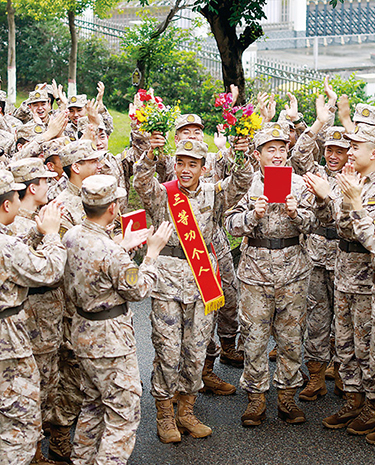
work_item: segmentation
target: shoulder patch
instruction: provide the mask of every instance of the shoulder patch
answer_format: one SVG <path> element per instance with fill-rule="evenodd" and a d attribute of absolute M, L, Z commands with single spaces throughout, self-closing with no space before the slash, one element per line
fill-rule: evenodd
<path fill-rule="evenodd" d="M 255 196 L 251 196 L 250 199 L 251 201 L 255 201 L 260 197 Z"/>
<path fill-rule="evenodd" d="M 201 208 L 200 211 L 202 213 L 204 213 L 210 210 L 211 210 L 211 206 L 209 204 L 208 206 Z"/>
<path fill-rule="evenodd" d="M 124 160 L 126 158 L 127 154 L 127 150 L 124 150 L 121 155 L 121 160 Z"/>
<path fill-rule="evenodd" d="M 374 198 L 369 198 L 367 204 L 368 205 L 375 205 L 375 198 L 373 197 Z"/>
<path fill-rule="evenodd" d="M 222 154 L 221 150 L 217 153 L 216 158 L 217 162 L 218 161 L 222 159 L 223 158 L 223 154 Z"/>
<path fill-rule="evenodd" d="M 61 240 L 65 234 L 66 233 L 68 229 L 63 226 L 60 226 L 59 233 Z"/>
<path fill-rule="evenodd" d="M 217 182 L 219 183 L 215 184 L 215 189 L 216 193 L 218 193 L 222 191 L 222 189 L 221 182 Z"/>
<path fill-rule="evenodd" d="M 138 268 L 130 268 L 126 270 L 125 277 L 126 283 L 132 286 L 136 285 L 138 281 Z"/>

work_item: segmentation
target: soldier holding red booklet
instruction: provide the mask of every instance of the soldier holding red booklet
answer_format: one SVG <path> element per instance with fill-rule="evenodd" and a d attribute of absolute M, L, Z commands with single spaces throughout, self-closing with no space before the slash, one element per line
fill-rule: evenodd
<path fill-rule="evenodd" d="M 256 172 L 250 189 L 236 207 L 227 213 L 226 228 L 233 236 L 246 237 L 238 270 L 241 294 L 239 312 L 242 335 L 244 342 L 244 371 L 240 380 L 241 387 L 247 391 L 249 403 L 241 423 L 246 426 L 260 425 L 265 418 L 266 404 L 265 394 L 269 389 L 269 372 L 267 356 L 267 345 L 272 331 L 278 347 L 277 363 L 274 384 L 278 390 L 278 409 L 280 417 L 290 423 L 301 423 L 305 421 L 305 414 L 295 405 L 294 396 L 297 388 L 303 385 L 303 380 L 300 370 L 302 359 L 301 353 L 306 314 L 306 297 L 311 266 L 307 253 L 300 243 L 300 235 L 308 233 L 318 224 L 314 212 L 314 196 L 307 190 L 302 177 L 292 174 L 291 183 L 286 163 L 288 150 L 289 132 L 288 126 L 280 123 L 267 123 L 254 137 L 255 150 L 254 155 L 260 165 L 260 170 Z M 270 199 L 264 195 L 266 185 L 265 170 L 273 167 L 278 170 L 285 167 L 291 188 L 282 203 L 270 203 L 271 198 L 283 187 L 281 178 L 269 191 Z"/>

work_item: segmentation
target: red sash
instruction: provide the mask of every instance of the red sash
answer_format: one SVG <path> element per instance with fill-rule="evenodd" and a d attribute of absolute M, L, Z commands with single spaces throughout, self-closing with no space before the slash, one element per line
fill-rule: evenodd
<path fill-rule="evenodd" d="M 178 180 L 174 180 L 163 184 L 166 188 L 168 196 L 168 203 L 171 214 L 181 245 L 184 251 L 205 305 L 205 315 L 218 309 L 223 306 L 225 302 L 223 292 L 221 286 L 213 268 L 207 248 L 198 225 L 189 200 L 187 196 L 180 191 L 178 187 Z"/>

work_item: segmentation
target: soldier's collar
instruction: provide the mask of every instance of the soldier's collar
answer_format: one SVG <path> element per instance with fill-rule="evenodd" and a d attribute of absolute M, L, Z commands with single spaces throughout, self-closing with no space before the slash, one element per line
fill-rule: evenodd
<path fill-rule="evenodd" d="M 191 191 L 186 189 L 179 184 L 181 183 L 177 183 L 179 188 L 187 197 L 192 198 L 196 197 L 201 193 L 202 189 L 201 185 L 201 181 L 199 181 L 197 189 L 195 191 Z"/>
<path fill-rule="evenodd" d="M 93 222 L 86 218 L 83 221 L 83 226 L 88 229 L 94 231 L 98 233 L 104 234 L 107 238 L 109 237 L 108 232 L 106 228 L 98 224 Z"/>
<path fill-rule="evenodd" d="M 10 236 L 14 236 L 15 234 L 5 225 L 1 223 L 0 224 L 0 234 L 8 235 Z"/>
<path fill-rule="evenodd" d="M 35 217 L 37 214 L 37 213 L 33 211 L 27 210 L 21 207 L 18 212 L 17 216 L 19 216 L 25 218 L 30 219 L 35 221 Z"/>
<path fill-rule="evenodd" d="M 68 179 L 67 186 L 68 191 L 77 196 L 81 196 L 81 189 L 75 185 L 69 180 Z"/>

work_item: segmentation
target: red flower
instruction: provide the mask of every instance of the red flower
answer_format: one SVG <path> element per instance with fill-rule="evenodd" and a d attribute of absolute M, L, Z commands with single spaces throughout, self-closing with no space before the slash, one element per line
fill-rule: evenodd
<path fill-rule="evenodd" d="M 143 89 L 139 89 L 138 93 L 141 101 L 147 101 L 151 100 L 152 96 L 148 94 L 147 95 L 147 91 Z"/>
<path fill-rule="evenodd" d="M 227 123 L 231 126 L 235 125 L 237 121 L 237 119 L 233 114 L 229 112 L 225 112 L 223 116 L 227 121 Z"/>
<path fill-rule="evenodd" d="M 157 97 L 153 97 L 155 98 L 155 102 L 158 103 L 162 103 L 163 99 L 161 97 L 155 96 Z"/>

